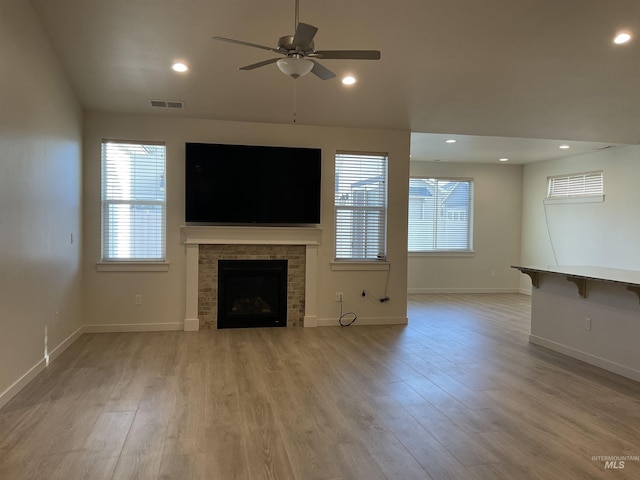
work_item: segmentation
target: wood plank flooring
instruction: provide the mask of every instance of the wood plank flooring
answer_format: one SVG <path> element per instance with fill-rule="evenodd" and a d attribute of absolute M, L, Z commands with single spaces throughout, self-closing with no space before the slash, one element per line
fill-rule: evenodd
<path fill-rule="evenodd" d="M 85 334 L 0 411 L 0 479 L 222 479 L 367 479 L 640 479 L 640 459 L 625 459 L 624 468 L 605 468 L 605 460 L 594 460 L 593 456 L 640 457 L 640 384 L 529 344 L 529 297 L 521 295 L 464 294 L 410 295 L 408 326 L 360 326 L 308 329 L 303 328 L 107 334 Z"/>

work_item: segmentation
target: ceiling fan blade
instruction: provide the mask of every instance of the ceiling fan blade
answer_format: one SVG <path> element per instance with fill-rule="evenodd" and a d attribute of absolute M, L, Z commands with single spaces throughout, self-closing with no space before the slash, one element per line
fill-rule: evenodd
<path fill-rule="evenodd" d="M 292 44 L 294 48 L 298 48 L 302 51 L 308 50 L 313 39 L 318 29 L 314 26 L 308 24 L 302 23 L 298 23 Z"/>
<path fill-rule="evenodd" d="M 342 59 L 365 60 L 377 60 L 381 58 L 380 51 L 374 50 L 327 50 L 323 51 L 317 51 L 311 56 L 321 59 Z"/>
<path fill-rule="evenodd" d="M 319 63 L 312 59 L 311 60 L 314 65 L 311 71 L 314 74 L 318 77 L 323 80 L 327 80 L 335 77 L 336 75 L 331 71 Z"/>
<path fill-rule="evenodd" d="M 252 70 L 257 68 L 275 63 L 280 59 L 277 58 L 274 58 L 267 60 L 256 63 L 242 67 L 238 70 Z"/>
<path fill-rule="evenodd" d="M 222 37 L 214 36 L 212 39 L 226 42 L 250 47 L 257 48 L 273 52 L 283 54 L 280 50 L 266 46 L 251 43 L 233 39 Z"/>

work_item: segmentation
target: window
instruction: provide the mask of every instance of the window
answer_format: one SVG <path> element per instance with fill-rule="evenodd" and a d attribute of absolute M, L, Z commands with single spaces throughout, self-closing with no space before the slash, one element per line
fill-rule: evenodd
<path fill-rule="evenodd" d="M 369 154 L 337 153 L 335 160 L 335 178 L 336 260 L 386 260 L 386 223 L 387 201 L 387 169 L 388 157 L 384 154 Z"/>
<path fill-rule="evenodd" d="M 472 241 L 473 182 L 469 180 L 460 180 L 429 178 L 410 178 L 409 203 L 408 248 L 410 252 L 435 252 L 458 251 L 472 251 Z"/>
<path fill-rule="evenodd" d="M 559 176 L 548 177 L 547 194 L 547 199 L 557 199 L 596 196 L 601 196 L 604 194 L 603 171 L 597 171 L 595 172 L 590 172 Z"/>
<path fill-rule="evenodd" d="M 102 145 L 102 261 L 165 261 L 165 148 L 163 144 L 104 141 Z"/>

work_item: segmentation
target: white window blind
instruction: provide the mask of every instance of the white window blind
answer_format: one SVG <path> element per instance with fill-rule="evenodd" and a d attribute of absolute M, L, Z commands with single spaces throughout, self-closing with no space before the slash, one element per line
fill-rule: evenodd
<path fill-rule="evenodd" d="M 387 167 L 388 159 L 386 155 L 371 154 L 337 153 L 335 160 L 335 178 L 336 260 L 385 260 L 386 255 L 387 175 Z"/>
<path fill-rule="evenodd" d="M 102 145 L 102 261 L 165 261 L 165 212 L 166 208 L 165 193 L 165 146 L 161 144 L 104 141 Z"/>
<path fill-rule="evenodd" d="M 410 252 L 465 251 L 471 251 L 472 245 L 473 182 L 469 180 L 458 180 L 431 178 L 410 178 L 409 205 L 408 248 Z"/>
<path fill-rule="evenodd" d="M 548 177 L 548 181 L 547 198 L 564 198 L 603 195 L 604 191 L 603 171 L 591 172 L 559 176 Z"/>

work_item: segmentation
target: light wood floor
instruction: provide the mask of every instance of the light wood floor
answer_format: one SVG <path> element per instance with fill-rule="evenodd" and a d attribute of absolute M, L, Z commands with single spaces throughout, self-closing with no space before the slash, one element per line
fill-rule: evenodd
<path fill-rule="evenodd" d="M 410 326 L 260 329 L 184 332 L 85 334 L 0 411 L 0 478 L 8 480 L 33 479 L 264 479 L 510 479 L 640 479 L 640 460 L 627 460 L 623 469 L 609 470 L 592 456 L 640 456 L 640 384 L 528 344 L 530 298 L 522 295 L 414 295 L 410 297 Z"/>

